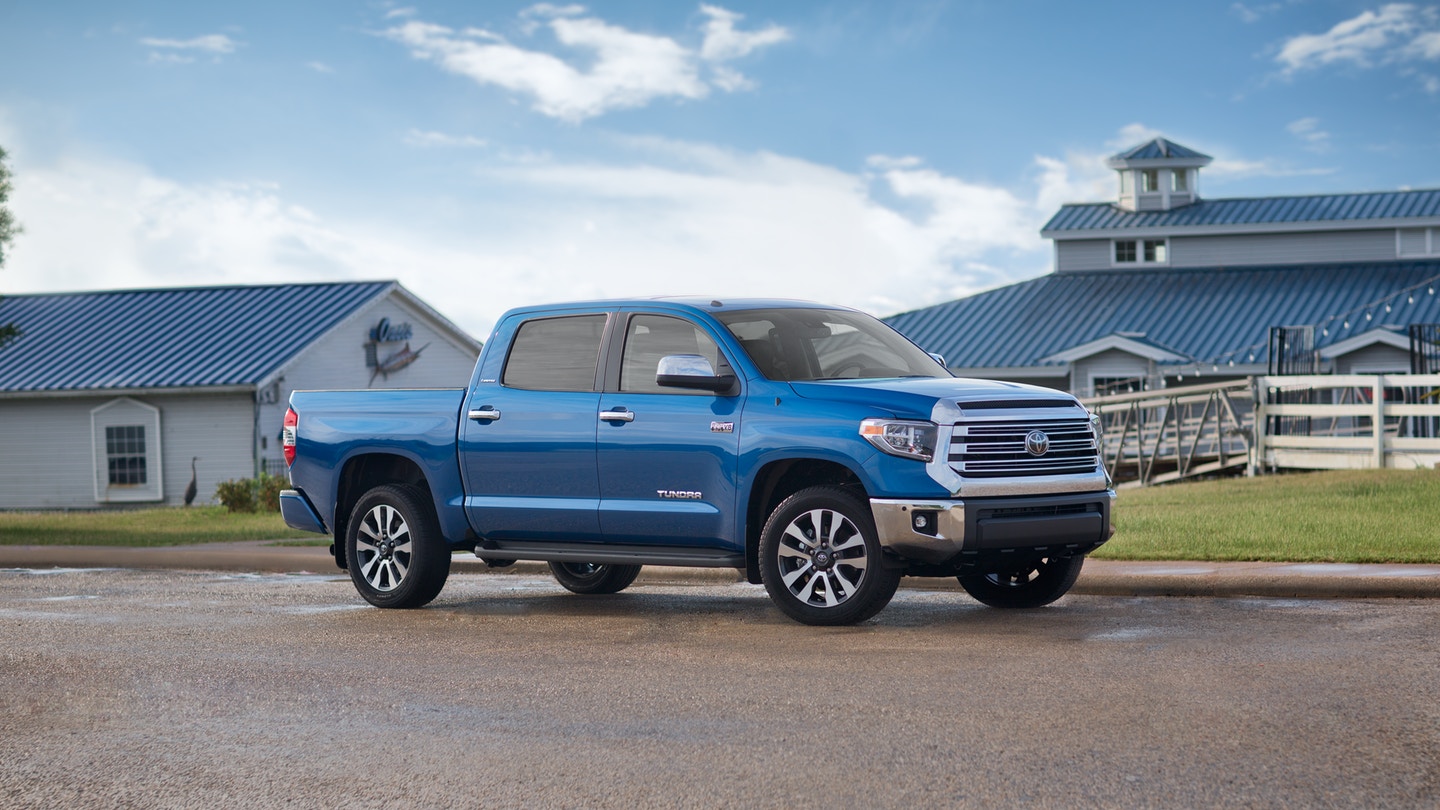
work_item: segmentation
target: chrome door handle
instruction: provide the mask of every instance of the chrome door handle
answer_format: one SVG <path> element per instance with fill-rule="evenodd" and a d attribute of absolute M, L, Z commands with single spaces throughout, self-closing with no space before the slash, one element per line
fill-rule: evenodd
<path fill-rule="evenodd" d="M 606 421 L 632 422 L 636 415 L 631 411 L 623 408 L 617 410 L 603 411 L 599 413 L 599 420 Z"/>
<path fill-rule="evenodd" d="M 467 417 L 472 420 L 482 421 L 493 421 L 501 418 L 501 411 L 488 406 L 483 408 L 470 410 Z"/>

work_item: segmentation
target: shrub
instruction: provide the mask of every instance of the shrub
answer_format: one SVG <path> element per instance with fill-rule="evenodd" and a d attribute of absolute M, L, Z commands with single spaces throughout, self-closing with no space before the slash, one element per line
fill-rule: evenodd
<path fill-rule="evenodd" d="M 257 511 L 257 503 L 255 481 L 251 479 L 225 480 L 218 484 L 216 490 L 216 498 L 231 512 L 239 512 L 252 513 Z"/>
<path fill-rule="evenodd" d="M 276 512 L 280 511 L 279 495 L 282 490 L 288 488 L 288 478 L 281 476 L 271 475 L 262 471 L 256 485 L 256 499 L 258 509 L 262 511 L 272 511 Z"/>

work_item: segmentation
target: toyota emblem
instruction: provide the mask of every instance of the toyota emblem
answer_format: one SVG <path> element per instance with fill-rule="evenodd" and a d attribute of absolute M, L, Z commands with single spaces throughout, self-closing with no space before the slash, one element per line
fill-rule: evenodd
<path fill-rule="evenodd" d="M 1026 435 L 1025 444 L 1027 452 L 1034 456 L 1041 456 L 1045 454 L 1049 448 L 1050 439 L 1046 433 L 1040 430 L 1032 430 Z"/>

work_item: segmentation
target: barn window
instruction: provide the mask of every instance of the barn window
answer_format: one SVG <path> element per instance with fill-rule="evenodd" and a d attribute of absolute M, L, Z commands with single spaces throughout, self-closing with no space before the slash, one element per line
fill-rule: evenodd
<path fill-rule="evenodd" d="M 106 452 L 109 484 L 114 485 L 142 485 L 147 483 L 145 429 L 144 425 L 128 425 L 124 426 L 106 426 L 105 431 Z"/>
<path fill-rule="evenodd" d="M 164 501 L 160 410 L 156 407 L 128 397 L 121 397 L 94 408 L 90 412 L 94 494 L 98 503 Z"/>

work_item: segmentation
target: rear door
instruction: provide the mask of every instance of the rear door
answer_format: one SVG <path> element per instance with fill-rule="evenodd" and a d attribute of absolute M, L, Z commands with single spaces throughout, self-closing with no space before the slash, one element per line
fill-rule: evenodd
<path fill-rule="evenodd" d="M 598 510 L 600 490 L 596 464 L 596 431 L 600 397 L 597 371 L 608 317 L 604 312 L 530 319 L 517 326 L 499 380 L 477 380 L 465 414 L 459 447 L 466 488 L 465 508 L 475 530 L 486 538 L 498 540 L 599 540 Z"/>
<path fill-rule="evenodd" d="M 687 319 L 652 313 L 621 313 L 614 328 L 624 334 L 611 339 L 621 347 L 618 374 L 612 373 L 601 398 L 597 441 L 600 495 L 600 523 L 605 535 L 614 542 L 695 547 L 726 547 L 735 545 L 732 526 L 736 507 L 735 477 L 743 396 L 658 386 L 656 379 L 658 359 L 673 354 L 698 354 L 707 358 L 718 372 L 734 374 L 729 362 L 705 328 Z"/>

